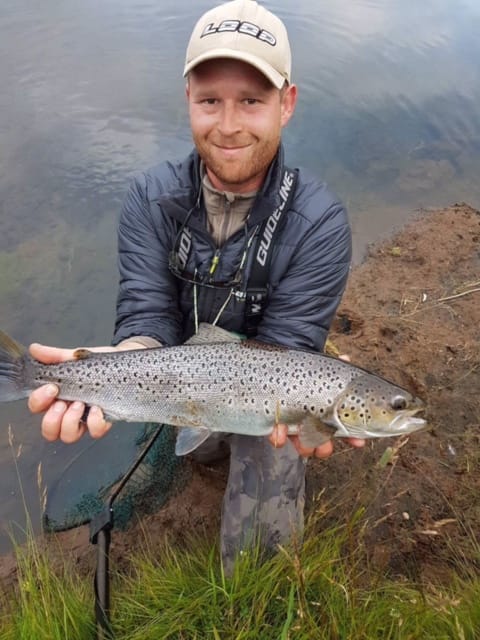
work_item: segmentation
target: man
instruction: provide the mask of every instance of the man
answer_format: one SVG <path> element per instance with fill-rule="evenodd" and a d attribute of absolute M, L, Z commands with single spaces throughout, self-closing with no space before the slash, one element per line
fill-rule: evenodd
<path fill-rule="evenodd" d="M 181 344 L 194 333 L 199 322 L 209 322 L 235 332 L 254 334 L 259 341 L 321 351 L 345 286 L 351 255 L 350 232 L 345 209 L 326 188 L 303 169 L 297 172 L 296 185 L 284 163 L 280 132 L 294 113 L 298 89 L 291 82 L 290 46 L 284 25 L 277 17 L 252 0 L 234 0 L 208 11 L 196 24 L 188 46 L 184 73 L 195 150 L 183 162 L 162 164 L 135 178 L 126 197 L 119 226 L 119 260 L 120 282 L 113 349 L 125 349 Z M 229 438 L 230 473 L 223 506 L 221 539 L 223 559 L 228 569 L 237 553 L 259 538 L 268 550 L 289 539 L 293 528 L 302 529 L 303 519 L 305 464 L 306 456 L 326 457 L 332 452 L 331 442 L 315 449 L 303 449 L 296 438 L 286 439 L 286 425 L 277 425 L 269 439 L 235 435 Z M 56 400 L 57 389 L 51 385 L 33 391 L 28 404 L 33 412 L 46 411 L 41 430 L 48 440 L 76 441 L 87 429 L 93 437 L 100 437 L 110 428 L 98 407 L 91 407 L 86 423 L 81 421 L 85 405 Z M 267 297 L 256 301 L 263 305 L 261 316 L 250 301 L 249 283 L 255 261 L 268 264 Z M 32 345 L 31 354 L 46 363 L 71 359 L 73 351 Z M 352 440 L 354 446 L 362 446 L 363 441 Z M 293 189 L 290 198 L 284 185 Z"/>

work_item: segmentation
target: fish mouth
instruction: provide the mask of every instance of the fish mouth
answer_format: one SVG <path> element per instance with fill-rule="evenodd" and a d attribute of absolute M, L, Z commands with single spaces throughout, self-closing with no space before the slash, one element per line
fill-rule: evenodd
<path fill-rule="evenodd" d="M 427 422 L 425 418 L 419 416 L 419 414 L 423 414 L 426 409 L 422 406 L 405 412 L 395 417 L 390 424 L 389 428 L 396 433 L 407 433 L 421 430 L 427 427 Z"/>

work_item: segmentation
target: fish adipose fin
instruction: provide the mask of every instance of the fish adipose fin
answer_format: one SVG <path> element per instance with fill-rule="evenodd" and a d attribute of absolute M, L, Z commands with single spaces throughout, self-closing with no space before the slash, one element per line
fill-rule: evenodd
<path fill-rule="evenodd" d="M 228 331 L 219 327 L 205 323 L 200 323 L 198 332 L 185 342 L 186 345 L 200 345 L 220 343 L 237 343 L 242 341 L 242 336 Z"/>
<path fill-rule="evenodd" d="M 315 448 L 330 440 L 334 435 L 337 430 L 336 428 L 326 424 L 321 420 L 315 416 L 309 415 L 302 422 L 299 427 L 298 435 L 302 446 L 309 448 Z"/>
<path fill-rule="evenodd" d="M 179 427 L 175 449 L 176 456 L 182 456 L 190 453 L 198 447 L 211 435 L 211 431 L 205 427 Z"/>
<path fill-rule="evenodd" d="M 28 396 L 30 390 L 25 387 L 25 373 L 26 349 L 2 331 L 0 331 L 0 401 L 7 401 L 20 399 Z"/>
<path fill-rule="evenodd" d="M 74 351 L 73 356 L 74 360 L 81 360 L 89 358 L 95 355 L 94 352 L 84 348 L 79 348 Z"/>

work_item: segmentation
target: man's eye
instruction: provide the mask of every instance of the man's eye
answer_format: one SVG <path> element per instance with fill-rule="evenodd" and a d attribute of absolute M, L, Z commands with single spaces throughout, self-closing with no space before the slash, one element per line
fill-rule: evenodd
<path fill-rule="evenodd" d="M 218 101 L 214 98 L 206 98 L 201 101 L 203 104 L 212 105 L 216 104 L 217 102 Z"/>
<path fill-rule="evenodd" d="M 257 104 L 259 101 L 258 99 L 254 98 L 246 98 L 244 101 L 246 104 L 251 105 Z"/>

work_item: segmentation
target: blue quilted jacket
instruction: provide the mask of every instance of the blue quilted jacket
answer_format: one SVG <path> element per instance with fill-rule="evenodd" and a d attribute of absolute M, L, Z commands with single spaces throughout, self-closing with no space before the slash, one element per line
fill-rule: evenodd
<path fill-rule="evenodd" d="M 167 345 L 180 344 L 194 333 L 194 286 L 188 280 L 194 273 L 197 280 L 207 281 L 216 248 L 206 228 L 206 213 L 203 207 L 199 156 L 194 150 L 183 162 L 165 162 L 134 178 L 125 198 L 118 230 L 119 269 L 120 277 L 113 345 L 136 334 L 150 336 Z M 345 287 L 351 258 L 351 235 L 345 208 L 326 186 L 304 170 L 300 169 L 295 193 L 274 246 L 269 275 L 267 304 L 258 329 L 257 340 L 307 349 L 322 350 L 329 328 Z M 263 219 L 269 216 L 279 203 L 279 189 L 283 174 L 283 151 L 281 147 L 253 206 L 245 228 L 234 234 L 220 250 L 218 264 L 213 281 L 227 286 L 238 274 L 239 266 L 249 239 Z M 227 299 L 231 288 L 196 286 L 197 312 L 199 322 L 212 322 Z M 223 328 L 242 333 L 245 323 L 245 303 L 241 295 L 232 295 L 217 323 Z M 178 244 L 188 216 L 189 249 L 185 266 L 186 281 L 178 277 L 178 271 L 172 272 L 172 252 L 182 251 Z M 236 292 L 245 289 L 252 263 L 253 250 L 249 250 Z"/>

